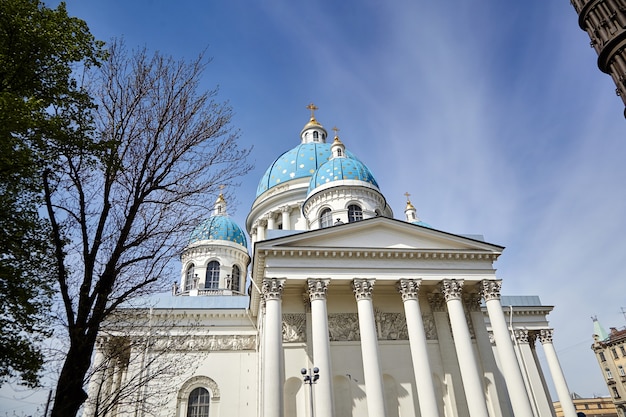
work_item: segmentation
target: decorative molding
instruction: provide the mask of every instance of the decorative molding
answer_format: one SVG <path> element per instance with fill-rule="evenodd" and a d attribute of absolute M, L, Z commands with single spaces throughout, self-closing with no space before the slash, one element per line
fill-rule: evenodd
<path fill-rule="evenodd" d="M 209 377 L 205 376 L 194 376 L 185 382 L 182 386 L 178 393 L 178 400 L 179 406 L 182 401 L 186 402 L 192 390 L 198 387 L 203 387 L 208 389 L 211 394 L 211 401 L 220 401 L 220 392 L 219 388 L 217 384 L 214 380 Z"/>
<path fill-rule="evenodd" d="M 284 313 L 282 317 L 282 338 L 283 342 L 302 342 L 306 341 L 306 314 L 300 313 Z"/>
<path fill-rule="evenodd" d="M 361 300 L 371 300 L 375 279 L 361 279 L 355 278 L 352 282 L 352 286 L 353 292 L 356 298 L 357 302 Z"/>
<path fill-rule="evenodd" d="M 436 326 L 433 315 L 431 314 L 423 314 L 422 317 L 425 332 L 427 340 L 437 340 L 438 338 Z"/>
<path fill-rule="evenodd" d="M 464 282 L 463 280 L 451 279 L 444 279 L 439 283 L 439 287 L 441 292 L 445 298 L 446 302 L 453 300 L 461 300 L 461 296 Z"/>
<path fill-rule="evenodd" d="M 357 313 L 334 313 L 328 315 L 329 335 L 330 341 L 360 341 L 360 333 L 358 317 Z"/>
<path fill-rule="evenodd" d="M 480 283 L 481 294 L 485 299 L 485 301 L 496 300 L 500 300 L 502 281 L 500 280 L 482 280 Z"/>
<path fill-rule="evenodd" d="M 307 281 L 307 292 L 309 295 L 310 301 L 319 300 L 326 300 L 327 293 L 329 282 L 330 284 L 330 279 L 316 279 L 308 278 Z"/>
<path fill-rule="evenodd" d="M 412 249 L 386 249 L 374 248 L 370 249 L 364 248 L 357 250 L 335 247 L 323 249 L 277 249 L 279 248 L 271 249 L 259 250 L 258 254 L 264 256 L 285 257 L 290 258 L 294 257 L 321 258 L 349 258 L 358 259 L 362 258 L 397 259 L 416 260 L 414 259 L 427 260 L 464 261 L 496 261 L 501 253 L 487 252 L 482 253 L 466 252 L 455 250 L 434 250 Z"/>
<path fill-rule="evenodd" d="M 212 335 L 210 336 L 195 336 L 191 337 L 187 336 L 175 337 L 160 337 L 154 340 L 152 348 L 155 351 L 229 351 L 254 350 L 256 346 L 256 335 Z"/>
<path fill-rule="evenodd" d="M 263 279 L 261 290 L 263 294 L 264 300 L 279 300 L 281 299 L 284 286 L 285 278 L 280 279 L 276 278 L 267 279 Z"/>
<path fill-rule="evenodd" d="M 408 333 L 405 315 L 402 313 L 390 313 L 377 311 L 375 314 L 378 337 L 379 340 L 408 340 Z"/>
<path fill-rule="evenodd" d="M 418 295 L 421 284 L 421 279 L 401 279 L 397 282 L 396 287 L 397 291 L 401 294 L 402 300 L 404 302 L 410 300 L 418 300 Z"/>

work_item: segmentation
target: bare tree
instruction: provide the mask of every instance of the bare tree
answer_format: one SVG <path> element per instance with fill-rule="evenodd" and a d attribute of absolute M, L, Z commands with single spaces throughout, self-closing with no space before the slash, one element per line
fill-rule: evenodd
<path fill-rule="evenodd" d="M 58 271 L 56 278 L 65 316 L 69 345 L 59 376 L 51 416 L 56 417 L 75 416 L 87 397 L 83 387 L 101 324 L 120 304 L 132 297 L 150 292 L 165 285 L 168 265 L 178 253 L 190 231 L 210 211 L 206 203 L 208 195 L 215 194 L 220 185 L 231 185 L 251 169 L 246 160 L 250 150 L 239 148 L 237 131 L 231 127 L 232 111 L 227 104 L 215 101 L 217 90 L 200 91 L 201 78 L 208 61 L 201 55 L 193 61 L 178 61 L 158 53 L 151 55 L 145 49 L 128 53 L 121 42 L 113 42 L 102 67 L 89 74 L 87 84 L 97 107 L 85 120 L 92 121 L 93 130 L 86 129 L 97 148 L 84 149 L 75 145 L 57 149 L 60 159 L 58 169 L 44 173 L 45 201 L 52 230 Z"/>
<path fill-rule="evenodd" d="M 192 375 L 209 351 L 193 349 L 196 339 L 193 332 L 200 324 L 196 319 L 189 317 L 182 318 L 167 309 L 158 309 L 153 312 L 153 308 L 143 307 L 118 310 L 105 322 L 98 338 L 95 360 L 92 366 L 89 387 L 89 396 L 85 404 L 85 417 L 103 417 L 115 415 L 133 415 L 152 416 L 163 415 L 166 408 L 172 404 L 172 399 L 185 375 Z"/>

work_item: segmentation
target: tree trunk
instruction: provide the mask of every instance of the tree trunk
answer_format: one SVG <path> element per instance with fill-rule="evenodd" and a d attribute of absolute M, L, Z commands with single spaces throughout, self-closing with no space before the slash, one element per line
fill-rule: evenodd
<path fill-rule="evenodd" d="M 93 341 L 88 337 L 82 336 L 82 338 L 72 338 L 71 345 L 69 350 L 65 359 L 64 365 L 59 376 L 54 403 L 51 413 L 51 417 L 69 417 L 77 415 L 80 408 L 87 398 L 87 394 L 83 389 L 85 377 L 91 364 L 91 357 L 95 344 L 95 338 Z"/>

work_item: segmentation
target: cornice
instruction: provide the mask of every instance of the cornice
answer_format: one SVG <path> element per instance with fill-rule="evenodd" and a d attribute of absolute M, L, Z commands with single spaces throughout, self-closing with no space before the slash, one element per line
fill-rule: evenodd
<path fill-rule="evenodd" d="M 259 249 L 256 255 L 264 258 L 268 256 L 290 258 L 296 257 L 319 258 L 347 258 L 380 259 L 424 259 L 455 261 L 496 261 L 501 253 L 475 251 L 457 250 L 441 249 L 443 250 L 434 249 L 388 248 L 390 249 L 372 248 L 310 248 L 288 249 L 273 248 L 271 249 Z"/>

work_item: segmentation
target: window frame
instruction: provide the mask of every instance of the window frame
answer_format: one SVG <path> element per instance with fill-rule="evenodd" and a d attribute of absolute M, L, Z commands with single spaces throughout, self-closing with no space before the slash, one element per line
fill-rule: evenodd
<path fill-rule="evenodd" d="M 348 223 L 352 223 L 363 220 L 363 210 L 361 206 L 357 204 L 351 203 L 353 204 L 348 205 L 347 209 L 348 211 Z"/>
<path fill-rule="evenodd" d="M 327 207 L 323 209 L 320 212 L 319 218 L 320 228 L 324 228 L 332 226 L 332 210 Z"/>
<path fill-rule="evenodd" d="M 185 277 L 184 290 L 187 291 L 193 289 L 193 284 L 195 273 L 195 264 L 191 263 L 187 268 L 186 270 Z"/>
<path fill-rule="evenodd" d="M 234 264 L 231 269 L 231 288 L 229 288 L 233 291 L 240 292 L 241 290 L 241 269 L 238 264 Z"/>
<path fill-rule="evenodd" d="M 206 289 L 214 290 L 219 289 L 220 279 L 220 268 L 221 266 L 218 260 L 212 260 L 207 264 L 206 271 L 206 276 L 204 286 L 205 290 Z"/>
<path fill-rule="evenodd" d="M 187 404 L 186 417 L 210 417 L 211 393 L 207 388 L 200 386 L 202 387 L 197 387 L 192 390 L 187 398 Z M 197 399 L 200 400 L 196 403 L 192 403 L 192 396 L 197 392 Z"/>

